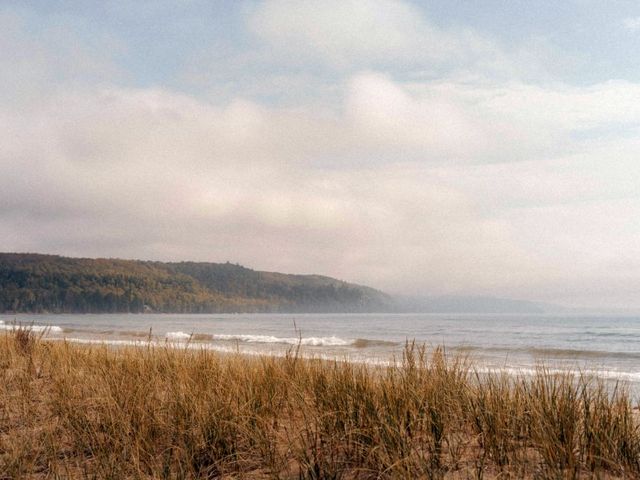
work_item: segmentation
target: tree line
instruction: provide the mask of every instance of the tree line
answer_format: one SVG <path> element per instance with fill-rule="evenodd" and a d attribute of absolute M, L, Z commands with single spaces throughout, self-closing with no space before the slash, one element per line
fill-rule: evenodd
<path fill-rule="evenodd" d="M 112 259 L 86 259 L 34 254 L 0 254 L 0 312 L 113 313 L 171 312 L 176 313 L 253 312 L 360 312 L 389 310 L 391 300 L 383 293 L 373 289 L 317 275 L 290 275 L 257 271 L 232 263 L 206 263 L 190 262 L 170 263 Z"/>

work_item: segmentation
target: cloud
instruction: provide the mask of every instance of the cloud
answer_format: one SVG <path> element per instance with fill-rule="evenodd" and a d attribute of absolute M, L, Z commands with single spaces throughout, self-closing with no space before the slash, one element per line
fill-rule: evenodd
<path fill-rule="evenodd" d="M 525 122 L 514 123 L 514 117 L 495 110 L 490 102 L 496 92 L 491 89 L 480 89 L 450 82 L 431 82 L 403 85 L 394 82 L 386 76 L 373 73 L 355 75 L 349 84 L 346 106 L 347 117 L 364 144 L 371 146 L 371 157 L 397 158 L 399 152 L 404 158 L 435 163 L 504 161 L 513 160 L 516 155 L 529 156 L 548 145 L 547 136 L 528 135 Z M 495 138 L 501 138 L 502 142 L 495 142 Z M 517 151 L 510 147 L 517 144 Z"/>
<path fill-rule="evenodd" d="M 490 41 L 469 29 L 459 29 L 452 31 L 436 26 L 427 20 L 419 9 L 406 2 L 389 0 L 330 0 L 318 2 L 314 1 L 267 0 L 255 5 L 249 12 L 247 20 L 249 29 L 261 40 L 285 56 L 287 60 L 294 63 L 319 61 L 337 68 L 367 68 L 385 65 L 422 64 L 432 62 L 436 64 L 449 63 L 479 56 L 496 56 L 496 47 Z"/>
<path fill-rule="evenodd" d="M 316 108 L 336 107 L 342 99 L 343 91 L 339 86 L 352 76 L 367 71 L 383 72 L 396 78 L 420 80 L 453 79 L 476 83 L 501 82 L 512 79 L 543 81 L 550 80 L 549 67 L 555 71 L 570 68 L 579 56 L 574 54 L 570 63 L 546 37 L 528 38 L 502 45 L 494 38 L 461 24 L 439 25 L 426 15 L 424 9 L 409 2 L 394 0 L 336 0 L 314 1 L 266 0 L 252 3 L 244 10 L 243 23 L 237 30 L 246 29 L 242 48 L 232 45 L 203 45 L 187 56 L 180 81 L 218 101 L 228 101 L 238 96 L 281 105 L 294 105 L 316 101 Z"/>
<path fill-rule="evenodd" d="M 635 94 L 634 84 L 605 84 L 581 88 L 534 88 L 523 85 L 481 87 L 443 82 L 401 83 L 375 72 L 355 75 L 347 85 L 343 104 L 330 115 L 310 107 L 276 108 L 238 99 L 222 106 L 164 89 L 86 89 L 53 94 L 37 109 L 6 109 L 0 117 L 0 228 L 12 234 L 2 237 L 1 250 L 36 250 L 78 255 L 106 255 L 142 258 L 238 261 L 257 268 L 296 272 L 319 272 L 371 284 L 390 290 L 417 293 L 480 293 L 589 303 L 590 299 L 565 286 L 576 277 L 583 291 L 594 291 L 601 281 L 619 285 L 632 274 L 607 267 L 624 258 L 640 258 L 638 232 L 623 225 L 638 209 L 634 193 L 640 177 L 635 158 L 640 139 L 608 132 L 596 142 L 574 139 L 582 128 L 605 129 L 617 120 L 613 106 Z M 597 298 L 616 306 L 632 297 L 626 289 Z M 625 124 L 638 122 L 639 112 L 626 112 Z M 545 111 L 568 109 L 559 121 Z"/>
<path fill-rule="evenodd" d="M 637 187 L 640 181 L 637 153 L 640 149 L 640 85 L 627 81 L 607 81 L 584 86 L 523 81 L 518 75 L 486 75 L 486 71 L 518 72 L 522 68 L 492 42 L 468 29 L 438 27 L 411 4 L 381 0 L 358 2 L 288 2 L 272 0 L 255 5 L 245 17 L 260 45 L 255 51 L 224 51 L 234 65 L 223 64 L 201 79 L 210 96 L 185 94 L 168 87 L 127 87 L 101 41 L 88 47 L 75 36 L 46 28 L 31 33 L 21 17 L 0 17 L 4 64 L 14 66 L 0 71 L 0 250 L 39 251 L 73 255 L 241 262 L 255 268 L 293 272 L 316 272 L 373 285 L 394 292 L 440 294 L 454 293 L 503 295 L 584 305 L 638 305 L 633 287 L 640 275 L 639 231 L 629 220 L 640 214 Z"/>
<path fill-rule="evenodd" d="M 626 30 L 634 32 L 640 31 L 640 17 L 628 17 L 623 20 L 623 25 Z"/>

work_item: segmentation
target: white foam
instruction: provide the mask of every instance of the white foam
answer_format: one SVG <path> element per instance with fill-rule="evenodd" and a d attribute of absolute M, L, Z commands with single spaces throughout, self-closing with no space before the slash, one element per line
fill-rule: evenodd
<path fill-rule="evenodd" d="M 568 374 L 575 377 L 596 378 L 607 380 L 616 380 L 634 382 L 640 382 L 640 372 L 634 372 L 613 370 L 597 369 L 548 368 L 546 367 L 537 368 L 533 367 L 476 367 L 475 371 L 482 374 L 488 374 L 505 373 L 508 375 L 516 377 L 532 377 L 538 374 L 543 373 L 553 375 L 563 375 Z"/>
<path fill-rule="evenodd" d="M 106 340 L 98 339 L 76 338 L 52 338 L 48 341 L 62 341 L 71 343 L 93 345 L 102 345 L 123 346 L 127 346 L 138 347 L 147 346 L 155 344 L 155 342 L 151 342 L 144 340 Z M 158 346 L 162 346 L 159 343 Z"/>
<path fill-rule="evenodd" d="M 281 350 L 255 350 L 244 348 L 240 350 L 235 347 L 203 343 L 165 342 L 154 340 L 124 340 L 73 338 L 49 338 L 48 341 L 61 341 L 78 344 L 91 345 L 98 345 L 120 347 L 133 347 L 138 348 L 142 347 L 163 348 L 176 348 L 197 351 L 207 350 L 220 353 L 246 356 L 253 357 L 268 357 L 283 358 L 290 354 L 290 352 Z M 341 356 L 326 354 L 299 352 L 300 358 L 325 360 L 332 361 L 358 363 L 363 363 L 375 366 L 390 366 L 391 362 L 382 360 L 359 358 L 353 358 L 347 355 Z"/>
<path fill-rule="evenodd" d="M 229 346 L 206 343 L 191 343 L 187 344 L 183 341 L 192 337 L 182 332 L 167 332 L 167 341 L 170 334 L 180 334 L 171 339 L 178 338 L 182 341 L 168 342 L 153 340 L 124 340 L 73 338 L 48 338 L 52 341 L 63 341 L 81 344 L 140 347 L 177 348 L 193 350 L 208 350 L 223 353 L 255 356 L 284 357 L 290 353 L 282 350 L 254 350 L 247 348 L 240 349 Z M 590 369 L 577 370 L 554 368 L 517 367 L 502 366 L 498 367 L 483 366 L 479 365 L 474 370 L 481 374 L 496 374 L 503 373 L 516 377 L 524 377 L 533 376 L 542 371 L 552 375 L 559 374 L 570 374 L 576 376 L 582 375 L 586 377 L 600 378 L 605 380 L 624 381 L 633 383 L 640 382 L 640 372 Z M 346 355 L 336 355 L 304 352 L 299 352 L 300 358 L 308 358 L 370 365 L 376 367 L 388 367 L 399 366 L 403 362 L 392 359 Z M 284 343 L 282 342 L 262 342 L 266 343 Z M 316 337 L 308 337 L 312 339 Z"/>
<path fill-rule="evenodd" d="M 178 331 L 174 331 L 176 332 L 167 332 L 165 336 L 167 340 L 180 341 L 185 341 L 190 339 L 191 335 L 184 332 Z"/>
<path fill-rule="evenodd" d="M 13 331 L 21 329 L 27 330 L 36 333 L 62 333 L 63 329 L 58 326 L 29 325 L 20 325 L 12 324 L 8 325 L 0 321 L 0 330 L 9 331 Z"/>
<path fill-rule="evenodd" d="M 210 344 L 194 343 L 188 344 L 177 342 L 165 342 L 154 340 L 123 340 L 68 337 L 64 338 L 49 338 L 48 341 L 60 341 L 77 344 L 90 345 L 97 345 L 123 347 L 135 347 L 172 348 L 176 348 L 194 350 L 209 350 L 224 353 L 241 353 L 242 355 L 257 356 L 262 356 L 267 355 L 272 356 L 284 356 L 287 352 L 276 352 L 272 355 L 272 352 L 248 351 L 244 350 L 240 352 L 235 348 L 226 346 L 218 346 Z M 171 333 L 183 333 L 181 332 L 168 332 Z"/>
<path fill-rule="evenodd" d="M 281 344 L 291 345 L 320 346 L 346 346 L 354 344 L 354 340 L 346 340 L 335 336 L 327 337 L 305 337 L 301 338 L 295 337 L 281 337 L 262 335 L 235 335 L 219 334 L 212 337 L 214 340 L 235 341 L 250 343 Z"/>

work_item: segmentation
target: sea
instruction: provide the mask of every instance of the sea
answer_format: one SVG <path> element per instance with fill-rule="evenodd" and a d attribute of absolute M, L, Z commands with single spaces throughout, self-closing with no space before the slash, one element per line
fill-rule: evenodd
<path fill-rule="evenodd" d="M 302 356 L 384 365 L 400 361 L 407 342 L 430 349 L 441 347 L 452 356 L 461 355 L 469 358 L 480 372 L 499 370 L 518 375 L 529 375 L 541 367 L 553 372 L 572 371 L 602 379 L 611 384 L 621 383 L 630 387 L 633 393 L 640 394 L 640 315 L 463 314 L 53 314 L 21 315 L 0 315 L 0 330 L 10 330 L 19 326 L 27 326 L 48 340 L 111 345 L 166 345 L 172 348 L 196 348 L 251 355 L 285 355 L 296 351 Z"/>

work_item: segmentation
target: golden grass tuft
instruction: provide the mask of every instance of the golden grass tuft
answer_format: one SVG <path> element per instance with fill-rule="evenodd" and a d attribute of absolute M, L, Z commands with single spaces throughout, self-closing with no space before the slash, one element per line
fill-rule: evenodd
<path fill-rule="evenodd" d="M 103 479 L 200 478 L 299 478 L 303 479 L 446 478 L 640 478 L 640 436 L 638 419 L 627 390 L 621 385 L 612 390 L 598 381 L 571 374 L 554 375 L 542 368 L 531 377 L 508 376 L 500 373 L 478 374 L 466 358 L 449 357 L 443 349 L 428 350 L 408 343 L 402 359 L 390 367 L 301 359 L 295 350 L 283 358 L 222 355 L 203 350 L 160 347 L 114 349 L 104 346 L 81 346 L 60 342 L 47 342 L 22 329 L 0 335 L 0 478 L 97 478 Z"/>

